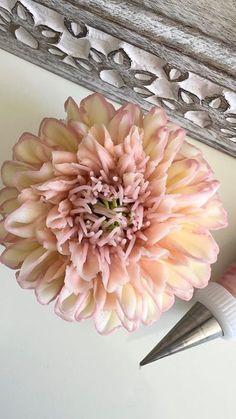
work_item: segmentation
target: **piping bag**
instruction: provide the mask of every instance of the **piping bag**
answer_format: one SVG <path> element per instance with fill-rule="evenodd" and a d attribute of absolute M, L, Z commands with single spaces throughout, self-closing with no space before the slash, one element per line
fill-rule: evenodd
<path fill-rule="evenodd" d="M 173 328 L 154 348 L 140 363 L 140 367 L 162 358 L 214 339 L 220 337 L 232 340 L 236 339 L 236 263 L 234 263 L 227 270 L 219 282 L 210 282 L 206 288 L 198 290 L 195 294 L 195 304 Z"/>

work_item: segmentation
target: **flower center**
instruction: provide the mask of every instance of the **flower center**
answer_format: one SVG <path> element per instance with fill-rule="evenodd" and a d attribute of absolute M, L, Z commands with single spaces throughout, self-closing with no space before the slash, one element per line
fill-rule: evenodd
<path fill-rule="evenodd" d="M 69 194 L 69 199 L 72 205 L 70 213 L 73 219 L 73 225 L 78 227 L 78 238 L 79 242 L 86 238 L 92 244 L 101 247 L 107 244 L 115 247 L 119 245 L 123 248 L 129 247 L 130 251 L 137 237 L 146 239 L 141 230 L 150 224 L 144 221 L 145 209 L 144 205 L 146 199 L 149 195 L 148 184 L 141 173 L 131 174 L 127 174 L 121 178 L 111 173 L 109 176 L 102 171 L 98 177 L 92 172 L 89 173 L 89 177 L 86 184 L 79 185 L 72 189 Z"/>

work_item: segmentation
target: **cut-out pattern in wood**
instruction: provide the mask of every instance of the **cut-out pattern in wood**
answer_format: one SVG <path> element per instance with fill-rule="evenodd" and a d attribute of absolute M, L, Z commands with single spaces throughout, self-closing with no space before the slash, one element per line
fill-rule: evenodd
<path fill-rule="evenodd" d="M 118 101 L 128 100 L 137 102 L 146 109 L 153 105 L 161 105 L 166 109 L 171 119 L 176 121 L 189 130 L 192 135 L 209 144 L 236 156 L 236 93 L 226 88 L 189 71 L 187 67 L 184 71 L 159 57 L 91 26 L 76 17 L 74 21 L 32 0 L 0 0 L 0 46 L 6 49 L 14 45 L 14 52 L 21 56 L 26 52 L 26 58 L 34 57 L 33 61 L 41 65 L 95 90 L 99 90 Z M 44 65 L 43 58 L 48 63 Z"/>

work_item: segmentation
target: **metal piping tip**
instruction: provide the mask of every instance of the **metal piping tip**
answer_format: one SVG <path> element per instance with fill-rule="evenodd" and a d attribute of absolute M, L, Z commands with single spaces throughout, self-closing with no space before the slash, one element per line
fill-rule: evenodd
<path fill-rule="evenodd" d="M 162 358 L 214 339 L 223 335 L 223 332 L 221 327 L 217 321 L 206 307 L 200 303 L 198 301 L 160 342 L 156 345 L 152 351 L 140 362 L 140 367 Z"/>

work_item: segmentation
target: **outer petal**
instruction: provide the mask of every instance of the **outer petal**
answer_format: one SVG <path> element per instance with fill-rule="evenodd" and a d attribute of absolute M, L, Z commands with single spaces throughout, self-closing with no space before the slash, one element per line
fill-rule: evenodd
<path fill-rule="evenodd" d="M 191 283 L 191 277 L 193 280 L 194 276 L 194 272 L 192 275 L 190 270 L 188 270 L 181 265 L 169 263 L 166 265 L 168 272 L 168 284 L 173 291 L 175 295 L 182 299 L 186 300 L 190 300 L 192 298 L 193 292 L 193 287 Z"/>
<path fill-rule="evenodd" d="M 185 137 L 185 131 L 182 129 L 177 127 L 170 130 L 167 145 L 164 152 L 163 158 L 159 165 L 157 169 L 157 173 L 161 173 L 166 172 L 171 165 L 182 145 L 184 141 Z"/>
<path fill-rule="evenodd" d="M 16 180 L 16 176 L 21 172 L 26 172 L 27 170 L 31 170 L 34 168 L 22 162 L 10 161 L 5 161 L 2 166 L 1 170 L 1 174 L 2 180 L 4 185 L 8 187 L 15 187 Z"/>
<path fill-rule="evenodd" d="M 23 171 L 16 174 L 15 181 L 15 186 L 21 191 L 25 188 L 29 188 L 34 184 L 43 182 L 49 179 L 53 174 L 53 170 L 52 166 L 50 162 L 47 162 L 42 165 L 39 170 L 33 170 Z"/>
<path fill-rule="evenodd" d="M 78 139 L 74 131 L 68 126 L 64 123 L 54 118 L 45 118 L 42 122 L 40 127 L 39 134 L 40 138 L 44 140 L 48 145 L 54 147 L 59 150 L 62 150 L 72 152 L 76 152 L 78 145 Z"/>
<path fill-rule="evenodd" d="M 42 279 L 39 283 L 35 290 L 35 293 L 38 301 L 42 304 L 48 304 L 57 297 L 62 288 L 64 284 L 65 270 L 65 260 L 60 258 L 55 258 L 55 259 L 46 271 Z"/>
<path fill-rule="evenodd" d="M 205 231 L 201 232 L 196 231 L 192 231 L 189 229 L 182 229 L 182 230 L 170 234 L 165 240 L 168 244 L 169 243 L 178 250 L 182 252 L 186 255 L 200 261 L 210 263 L 215 263 L 219 249 L 214 239 L 209 233 Z"/>
<path fill-rule="evenodd" d="M 78 168 L 77 159 L 76 154 L 70 152 L 64 151 L 53 151 L 52 154 L 52 163 L 55 169 L 63 174 L 68 175 L 77 175 L 79 171 Z"/>
<path fill-rule="evenodd" d="M 21 287 L 29 289 L 36 288 L 40 281 L 43 277 L 50 264 L 54 258 L 56 254 L 48 251 L 43 248 L 44 247 L 39 246 L 33 250 L 25 259 L 18 274 L 17 279 L 18 282 Z"/>
<path fill-rule="evenodd" d="M 76 321 L 80 321 L 91 317 L 94 315 L 96 309 L 96 305 L 95 301 L 93 297 L 93 291 L 91 290 L 89 290 L 87 294 L 86 298 L 83 302 L 77 309 L 75 315 L 75 319 Z"/>
<path fill-rule="evenodd" d="M 10 199 L 15 198 L 17 197 L 18 193 L 17 189 L 15 188 L 6 187 L 1 190 L 0 191 L 0 206 L 4 203 Z"/>
<path fill-rule="evenodd" d="M 155 321 L 159 319 L 161 314 L 160 308 L 156 302 L 154 300 L 149 294 L 148 292 L 144 292 L 143 297 L 143 308 L 142 319 L 142 323 L 146 325 L 150 325 Z"/>
<path fill-rule="evenodd" d="M 218 194 L 216 193 L 214 197 L 209 200 L 206 204 L 199 208 L 192 207 L 188 209 L 185 219 L 187 223 L 191 223 L 196 226 L 200 226 L 204 228 L 212 230 L 216 230 L 227 226 L 228 223 L 227 218 L 227 214 L 223 207 L 222 201 L 220 199 Z"/>
<path fill-rule="evenodd" d="M 89 126 L 91 126 L 97 123 L 107 125 L 115 113 L 115 109 L 112 104 L 107 101 L 103 96 L 98 93 L 94 93 L 81 101 L 79 110 L 83 116 L 83 122 Z"/>
<path fill-rule="evenodd" d="M 42 143 L 39 138 L 29 133 L 24 133 L 14 147 L 13 152 L 14 159 L 31 165 L 36 167 L 40 166 L 45 162 L 50 160 L 51 156 L 51 149 L 47 145 Z"/>
<path fill-rule="evenodd" d="M 142 299 L 139 293 L 138 294 L 134 287 L 131 283 L 127 283 L 122 287 L 120 299 L 120 303 L 123 311 L 127 319 L 132 320 L 130 321 L 139 319 L 142 314 Z"/>
<path fill-rule="evenodd" d="M 149 282 L 154 297 L 154 299 L 156 294 L 161 292 L 164 290 L 167 278 L 167 276 L 164 264 L 156 260 L 151 260 L 146 258 L 142 258 L 140 262 L 140 264 L 142 272 L 142 276 L 145 280 Z"/>
<path fill-rule="evenodd" d="M 70 121 L 77 121 L 82 122 L 83 120 L 83 116 L 82 116 L 78 106 L 72 97 L 68 97 L 64 105 L 65 110 L 67 114 L 67 120 Z"/>
<path fill-rule="evenodd" d="M 0 211 L 3 215 L 8 214 L 16 209 L 19 205 L 17 198 L 18 193 L 16 188 L 5 188 L 0 191 Z"/>
<path fill-rule="evenodd" d="M 145 153 L 153 160 L 155 164 L 157 164 L 162 160 L 164 153 L 165 148 L 168 140 L 169 132 L 168 128 L 164 126 L 157 129 L 155 133 L 150 137 L 147 137 L 144 141 L 143 139 Z"/>
<path fill-rule="evenodd" d="M 59 316 L 65 320 L 70 321 L 76 321 L 75 316 L 77 311 L 84 308 L 84 304 L 85 305 L 88 298 L 88 294 L 89 292 L 87 291 L 78 295 L 76 295 L 72 293 L 68 290 L 66 286 L 64 286 L 61 291 L 57 300 L 55 307 L 55 313 Z"/>
<path fill-rule="evenodd" d="M 191 159 L 187 159 L 179 161 L 173 163 L 170 167 L 168 171 L 167 188 L 167 193 L 180 193 L 180 189 L 181 187 L 181 191 L 187 185 L 191 184 L 194 180 L 199 169 L 199 164 L 197 160 Z"/>
<path fill-rule="evenodd" d="M 145 147 L 148 143 L 151 137 L 155 136 L 156 133 L 159 128 L 165 126 L 167 123 L 167 117 L 165 112 L 164 109 L 158 107 L 154 107 L 144 116 L 143 123 L 144 133 L 144 137 L 143 142 L 144 140 L 144 145 Z"/>
<path fill-rule="evenodd" d="M 121 326 L 121 322 L 116 312 L 114 311 L 98 311 L 95 315 L 94 319 L 95 323 L 96 330 L 101 334 L 108 334 L 110 333 L 116 329 Z"/>
<path fill-rule="evenodd" d="M 2 254 L 0 259 L 2 263 L 13 269 L 18 269 L 21 265 L 25 259 L 34 249 L 38 248 L 38 243 L 32 239 L 25 239 L 17 241 L 16 242 L 7 247 L 3 253 Z"/>
<path fill-rule="evenodd" d="M 38 224 L 42 219 L 42 218 L 46 216 L 47 210 L 47 205 L 41 202 L 30 202 L 24 204 L 8 216 L 5 221 L 5 226 L 6 230 L 13 234 L 20 237 L 27 238 L 33 237 L 35 234 L 35 230 Z"/>

